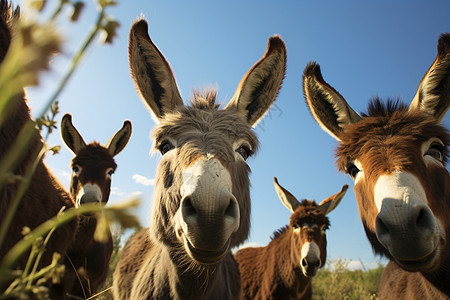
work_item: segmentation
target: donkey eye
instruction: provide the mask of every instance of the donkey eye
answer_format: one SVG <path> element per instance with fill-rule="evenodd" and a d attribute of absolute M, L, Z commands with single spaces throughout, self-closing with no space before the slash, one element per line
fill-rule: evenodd
<path fill-rule="evenodd" d="M 437 142 L 432 142 L 428 151 L 424 154 L 430 156 L 437 160 L 441 162 L 443 162 L 444 158 L 444 152 L 445 148 L 442 144 Z"/>
<path fill-rule="evenodd" d="M 72 167 L 72 171 L 77 175 L 80 173 L 81 169 L 82 168 L 77 165 L 75 165 Z"/>
<path fill-rule="evenodd" d="M 352 164 L 347 167 L 347 172 L 354 180 L 356 176 L 360 170 L 353 164 Z"/>
<path fill-rule="evenodd" d="M 106 175 L 110 177 L 114 174 L 115 170 L 112 168 L 110 168 L 108 169 L 106 174 L 108 174 Z"/>
<path fill-rule="evenodd" d="M 236 152 L 240 154 L 244 160 L 247 160 L 253 153 L 251 149 L 250 149 L 248 145 L 244 144 L 242 144 L 237 150 L 236 148 Z"/>
<path fill-rule="evenodd" d="M 174 148 L 174 147 L 169 141 L 165 141 L 161 143 L 158 147 L 158 149 L 162 155 L 166 154 L 166 153 Z"/>

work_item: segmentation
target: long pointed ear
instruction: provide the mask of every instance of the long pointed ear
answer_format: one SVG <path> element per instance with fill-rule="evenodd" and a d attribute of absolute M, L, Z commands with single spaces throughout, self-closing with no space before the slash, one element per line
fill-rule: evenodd
<path fill-rule="evenodd" d="M 322 128 L 340 142 L 340 134 L 344 131 L 346 126 L 361 120 L 361 118 L 348 104 L 345 100 L 335 89 L 325 82 L 322 76 L 319 65 L 314 62 L 310 62 L 305 68 L 303 76 L 303 88 L 306 101 L 312 115 Z"/>
<path fill-rule="evenodd" d="M 164 117 L 165 114 L 173 110 L 176 106 L 183 105 L 183 102 L 179 92 L 171 69 L 168 63 L 162 54 L 151 40 L 148 34 L 148 24 L 144 19 L 140 19 L 133 24 L 129 36 L 129 63 L 132 77 L 134 81 L 137 91 L 153 113 L 156 121 Z"/>
<path fill-rule="evenodd" d="M 86 147 L 86 144 L 82 137 L 75 127 L 73 126 L 72 121 L 72 116 L 68 113 L 63 116 L 61 123 L 61 135 L 64 142 L 69 149 L 76 155 L 77 155 L 80 150 Z"/>
<path fill-rule="evenodd" d="M 450 34 L 446 33 L 441 35 L 438 41 L 437 50 L 437 56 L 435 60 L 420 82 L 418 90 L 410 106 L 409 110 L 420 109 L 430 114 L 440 121 L 441 121 L 450 107 Z"/>
<path fill-rule="evenodd" d="M 332 196 L 331 196 L 324 200 L 319 204 L 319 208 L 323 211 L 325 215 L 329 214 L 332 211 L 337 207 L 346 193 L 348 186 L 349 185 L 345 184 L 340 192 Z"/>
<path fill-rule="evenodd" d="M 279 198 L 285 207 L 289 209 L 293 213 L 296 209 L 300 204 L 300 203 L 290 192 L 285 189 L 280 185 L 279 185 L 278 181 L 276 177 L 274 177 L 274 186 Z"/>
<path fill-rule="evenodd" d="M 132 126 L 130 121 L 126 120 L 123 125 L 123 126 L 116 134 L 112 136 L 110 140 L 106 143 L 105 148 L 107 148 L 113 157 L 115 156 L 123 150 L 127 144 L 131 136 L 132 130 Z"/>
<path fill-rule="evenodd" d="M 241 81 L 233 97 L 225 108 L 236 107 L 238 111 L 247 121 L 253 128 L 264 115 L 268 110 L 275 100 L 280 88 L 285 75 L 286 65 L 286 47 L 280 36 L 276 35 L 269 38 L 267 49 L 264 55 L 247 73 Z"/>

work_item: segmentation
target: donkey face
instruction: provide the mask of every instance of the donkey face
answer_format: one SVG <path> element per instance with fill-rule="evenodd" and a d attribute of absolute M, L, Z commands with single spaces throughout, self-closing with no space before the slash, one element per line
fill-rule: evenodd
<path fill-rule="evenodd" d="M 439 124 L 450 105 L 450 34 L 440 36 L 437 58 L 422 80 L 417 94 L 409 108 L 393 102 L 383 105 L 377 98 L 370 104 L 368 114 L 360 117 L 335 90 L 323 80 L 318 64 L 312 63 L 305 69 L 304 78 L 305 97 L 313 115 L 322 127 L 338 140 L 337 161 L 340 170 L 348 173 L 355 181 L 355 192 L 361 218 L 368 237 L 375 251 L 395 260 L 403 269 L 410 271 L 432 271 L 439 265 L 441 254 L 445 246 L 449 227 L 448 216 L 450 209 L 450 176 L 444 165 L 448 154 L 449 136 L 447 131 Z"/>
<path fill-rule="evenodd" d="M 300 202 L 288 191 L 279 184 L 276 178 L 274 178 L 275 189 L 281 201 L 292 213 L 289 224 L 288 231 L 291 236 L 291 257 L 294 265 L 300 268 L 304 276 L 309 277 L 314 276 L 317 272 L 326 262 L 326 247 L 327 249 L 326 231 L 330 225 L 328 217 L 326 215 L 336 208 L 346 193 L 348 185 L 345 185 L 340 192 L 324 200 L 318 205 L 314 201 L 304 200 Z"/>
<path fill-rule="evenodd" d="M 242 81 L 234 97 L 224 109 L 219 110 L 215 102 L 215 91 L 210 91 L 203 94 L 195 92 L 190 107 L 184 105 L 179 93 L 169 65 L 148 35 L 148 24 L 143 20 L 139 20 L 133 26 L 130 33 L 129 55 L 131 71 L 138 91 L 152 113 L 158 124 L 153 133 L 154 148 L 163 155 L 157 171 L 151 223 L 152 235 L 158 240 L 181 249 L 197 262 L 209 264 L 218 262 L 227 252 L 230 247 L 242 243 L 248 236 L 250 218 L 249 175 L 250 170 L 245 160 L 257 150 L 258 142 L 252 128 L 268 109 L 275 99 L 284 76 L 286 59 L 285 46 L 279 37 L 271 37 L 266 54 L 248 73 Z"/>
<path fill-rule="evenodd" d="M 131 122 L 125 121 L 123 126 L 109 141 L 104 147 L 95 142 L 87 145 L 72 123 L 71 115 L 67 114 L 62 118 L 61 131 L 64 142 L 71 149 L 75 156 L 72 160 L 71 166 L 73 170 L 70 187 L 70 192 L 72 196 L 76 201 L 77 205 L 94 202 L 102 203 L 106 203 L 109 198 L 111 182 L 111 177 L 117 167 L 113 157 L 119 153 L 127 144 L 131 135 Z"/>

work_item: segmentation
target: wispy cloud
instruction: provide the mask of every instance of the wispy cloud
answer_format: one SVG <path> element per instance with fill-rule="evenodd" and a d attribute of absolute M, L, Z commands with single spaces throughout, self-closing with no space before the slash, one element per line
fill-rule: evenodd
<path fill-rule="evenodd" d="M 123 197 L 125 194 L 120 188 L 116 187 L 111 187 L 111 194 L 119 197 Z"/>
<path fill-rule="evenodd" d="M 360 261 L 357 261 L 351 260 L 346 268 L 352 271 L 357 270 L 361 270 L 366 271 L 364 270 L 374 269 L 378 267 L 379 266 L 379 262 L 364 263 L 364 264 Z"/>
<path fill-rule="evenodd" d="M 132 177 L 135 181 L 137 183 L 141 184 L 145 186 L 151 186 L 155 184 L 155 179 L 151 179 L 146 177 L 142 175 L 136 174 L 135 173 Z"/>

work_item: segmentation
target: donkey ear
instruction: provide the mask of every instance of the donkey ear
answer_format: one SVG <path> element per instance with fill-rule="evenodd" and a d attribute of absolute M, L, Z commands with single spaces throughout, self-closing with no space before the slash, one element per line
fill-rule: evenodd
<path fill-rule="evenodd" d="M 293 213 L 296 209 L 300 204 L 300 203 L 290 192 L 285 189 L 280 185 L 279 185 L 278 181 L 276 177 L 274 177 L 274 186 L 279 198 L 285 207 L 289 209 Z"/>
<path fill-rule="evenodd" d="M 361 118 L 348 104 L 345 100 L 335 89 L 325 82 L 322 76 L 319 65 L 314 62 L 310 62 L 305 68 L 303 76 L 303 88 L 306 101 L 312 115 L 322 128 L 340 142 L 340 135 L 345 129 L 347 125 L 358 122 Z"/>
<path fill-rule="evenodd" d="M 173 110 L 176 106 L 183 105 L 183 102 L 179 92 L 171 69 L 168 63 L 162 54 L 151 40 L 148 34 L 148 24 L 144 19 L 140 19 L 133 24 L 129 36 L 129 63 L 132 77 L 134 81 L 137 91 L 153 113 L 156 121 L 164 117 L 165 114 Z"/>
<path fill-rule="evenodd" d="M 345 184 L 340 192 L 332 196 L 331 196 L 324 200 L 319 204 L 319 208 L 323 211 L 324 215 L 328 214 L 336 208 L 346 193 L 348 186 L 349 185 Z"/>
<path fill-rule="evenodd" d="M 72 116 L 68 113 L 63 116 L 61 123 L 61 132 L 62 138 L 67 147 L 76 155 L 82 149 L 86 147 L 86 144 L 82 137 L 75 127 L 73 126 L 72 121 Z"/>
<path fill-rule="evenodd" d="M 253 128 L 264 115 L 268 110 L 275 100 L 280 88 L 285 75 L 286 65 L 286 47 L 280 36 L 276 35 L 269 38 L 267 50 L 264 55 L 247 73 L 241 81 L 233 97 L 225 108 L 236 107 L 238 111 L 247 121 Z"/>
<path fill-rule="evenodd" d="M 420 82 L 418 90 L 410 106 L 409 110 L 419 109 L 428 113 L 440 121 L 441 121 L 450 107 L 450 34 L 446 33 L 441 35 L 438 41 L 437 50 L 437 56 L 435 60 Z"/>
<path fill-rule="evenodd" d="M 131 136 L 132 130 L 132 126 L 130 121 L 126 120 L 124 123 L 122 128 L 106 143 L 105 148 L 107 148 L 113 157 L 115 156 L 123 150 L 127 144 Z"/>

